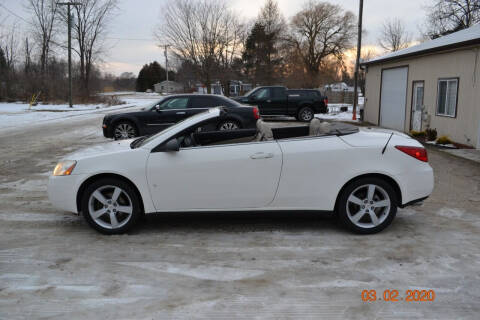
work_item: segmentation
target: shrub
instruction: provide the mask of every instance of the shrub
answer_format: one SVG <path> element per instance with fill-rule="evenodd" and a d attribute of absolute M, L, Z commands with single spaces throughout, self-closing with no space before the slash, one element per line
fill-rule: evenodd
<path fill-rule="evenodd" d="M 113 96 L 102 96 L 98 97 L 98 100 L 102 103 L 106 104 L 108 106 L 113 106 L 125 104 L 127 103 L 122 100 L 120 100 L 117 96 L 111 95 Z"/>
<path fill-rule="evenodd" d="M 437 138 L 437 130 L 435 129 L 429 128 L 424 132 L 426 132 L 426 136 L 428 141 L 435 141 Z"/>
<path fill-rule="evenodd" d="M 448 144 L 453 144 L 453 140 L 452 142 L 447 136 L 440 136 L 436 141 L 437 144 L 445 145 Z"/>
<path fill-rule="evenodd" d="M 424 131 L 417 131 L 414 130 L 410 131 L 411 136 L 412 136 L 416 138 L 425 138 L 426 136 L 426 132 Z"/>

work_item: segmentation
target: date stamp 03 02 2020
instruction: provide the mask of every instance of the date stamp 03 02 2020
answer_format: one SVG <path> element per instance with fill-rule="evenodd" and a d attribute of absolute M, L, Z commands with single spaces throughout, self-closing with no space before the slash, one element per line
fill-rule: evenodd
<path fill-rule="evenodd" d="M 383 291 L 383 296 L 378 296 L 376 290 L 362 290 L 361 297 L 364 302 L 384 301 L 391 302 L 405 301 L 408 302 L 431 302 L 435 300 L 435 294 L 434 290 L 405 290 L 405 298 L 401 297 L 398 290 L 387 290 L 389 289 Z"/>

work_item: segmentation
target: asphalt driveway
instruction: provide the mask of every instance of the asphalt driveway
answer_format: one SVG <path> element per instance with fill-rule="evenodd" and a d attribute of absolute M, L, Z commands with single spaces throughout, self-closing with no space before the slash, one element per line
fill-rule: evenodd
<path fill-rule="evenodd" d="M 477 319 L 480 310 L 480 166 L 475 162 L 461 159 L 429 148 L 430 161 L 435 171 L 435 191 L 423 206 L 401 210 L 392 226 L 380 234 L 369 236 L 354 235 L 342 230 L 329 216 L 302 212 L 165 214 L 150 217 L 130 235 L 104 236 L 92 231 L 81 218 L 55 209 L 49 204 L 46 193 L 46 181 L 58 158 L 80 148 L 105 141 L 100 131 L 101 113 L 40 125 L 30 129 L 14 130 L 0 135 L 0 270 L 0 319 L 81 319 L 90 318 L 113 319 L 215 318 L 320 319 L 413 319 Z M 376 290 L 379 300 L 386 289 L 399 291 L 399 302 L 363 302 L 361 295 L 363 290 Z M 434 290 L 437 298 L 432 302 L 405 302 L 406 290 Z"/>

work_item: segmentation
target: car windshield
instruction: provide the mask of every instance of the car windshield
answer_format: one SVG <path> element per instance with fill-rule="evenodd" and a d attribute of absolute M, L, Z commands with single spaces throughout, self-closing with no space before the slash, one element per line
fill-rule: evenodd
<path fill-rule="evenodd" d="M 161 102 L 165 99 L 163 96 L 162 98 L 151 103 L 146 106 L 145 109 L 151 109 L 158 105 Z"/>
<path fill-rule="evenodd" d="M 254 88 L 252 89 L 243 95 L 246 97 L 247 97 L 253 94 L 257 89 L 258 88 Z"/>
<path fill-rule="evenodd" d="M 203 117 L 205 112 L 202 112 L 190 117 L 186 118 L 167 128 L 153 135 L 147 137 L 137 145 L 135 145 L 135 148 L 141 147 L 156 139 L 159 136 L 174 130 L 180 126 L 185 122 L 187 121 L 191 121 L 193 123 L 197 123 L 196 119 Z"/>

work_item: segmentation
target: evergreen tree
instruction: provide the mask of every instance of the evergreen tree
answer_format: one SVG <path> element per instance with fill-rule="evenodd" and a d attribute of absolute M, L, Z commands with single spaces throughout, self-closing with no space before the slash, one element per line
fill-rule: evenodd
<path fill-rule="evenodd" d="M 7 79 L 8 69 L 7 60 L 6 62 L 5 54 L 2 48 L 0 46 L 0 100 L 4 100 L 3 99 L 6 93 L 5 92 L 5 87 Z"/>
<path fill-rule="evenodd" d="M 267 36 L 265 32 L 265 27 L 261 24 L 257 22 L 252 28 L 248 36 L 246 41 L 244 50 L 242 54 L 242 57 L 247 75 L 252 79 L 254 85 L 265 82 L 265 75 L 267 60 L 267 52 L 265 49 L 267 40 Z"/>
<path fill-rule="evenodd" d="M 166 70 L 156 61 L 143 66 L 139 73 L 136 84 L 136 91 L 143 92 L 149 89 L 153 89 L 155 84 L 166 80 Z M 169 71 L 169 80 L 172 81 L 175 79 L 175 74 L 173 71 Z"/>

